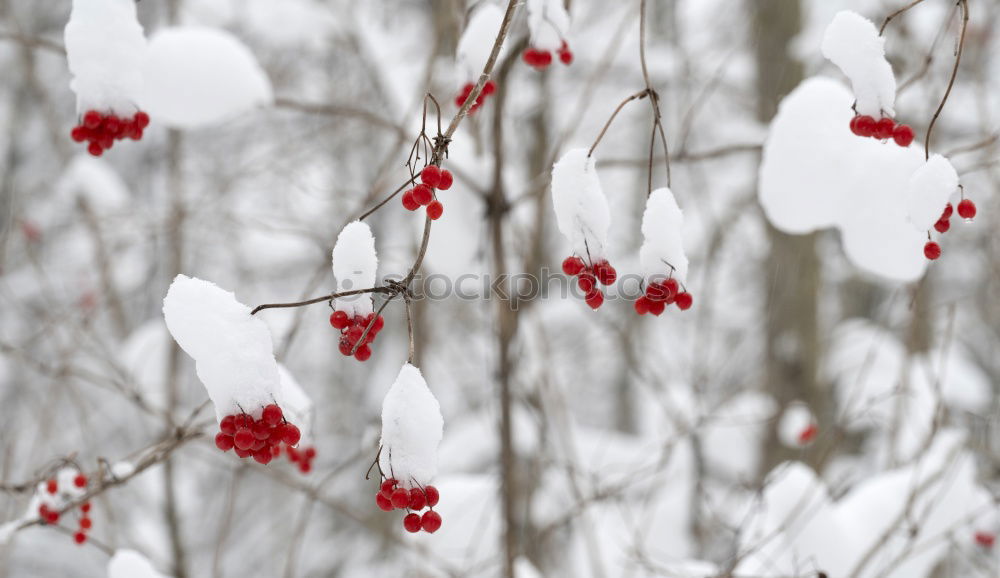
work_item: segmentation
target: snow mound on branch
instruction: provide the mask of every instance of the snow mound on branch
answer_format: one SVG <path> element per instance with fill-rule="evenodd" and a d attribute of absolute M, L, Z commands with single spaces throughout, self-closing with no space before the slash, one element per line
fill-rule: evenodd
<path fill-rule="evenodd" d="M 381 449 L 379 461 L 383 473 L 398 480 L 403 487 L 409 488 L 430 484 L 437 473 L 437 448 L 443 436 L 443 420 L 438 402 L 429 389 L 419 369 L 408 363 L 404 366 L 383 401 Z"/>
<path fill-rule="evenodd" d="M 527 0 L 526 5 L 531 46 L 541 50 L 556 51 L 560 49 L 564 40 L 567 36 L 570 24 L 570 18 L 565 8 L 562 0 Z"/>
<path fill-rule="evenodd" d="M 258 107 L 271 105 L 273 97 L 270 81 L 250 50 L 234 36 L 222 30 L 198 27 L 164 28 L 152 36 L 145 65 L 145 83 L 141 103 L 150 115 L 172 128 L 191 129 L 217 124 L 249 112 Z"/>
<path fill-rule="evenodd" d="M 460 85 L 471 79 L 477 79 L 482 74 L 502 24 L 504 13 L 496 4 L 484 4 L 472 14 L 457 44 L 456 61 L 459 72 L 457 76 Z"/>
<path fill-rule="evenodd" d="M 885 58 L 884 41 L 871 21 L 852 11 L 840 11 L 826 28 L 821 47 L 822 54 L 837 66 L 851 81 L 856 101 L 856 108 L 859 114 L 868 115 L 877 119 L 884 115 L 894 117 L 894 104 L 896 93 L 896 83 L 891 66 Z"/>
<path fill-rule="evenodd" d="M 956 171 L 949 161 L 941 155 L 933 154 L 926 163 L 915 171 L 908 182 L 907 201 L 907 209 L 909 219 L 916 229 L 922 233 L 930 229 L 942 215 L 949 198 L 958 187 L 959 179 Z"/>
<path fill-rule="evenodd" d="M 86 494 L 87 489 L 78 487 L 74 483 L 74 479 L 81 472 L 74 467 L 62 467 L 51 477 L 57 481 L 57 492 L 53 494 L 47 491 L 47 480 L 38 483 L 30 501 L 26 512 L 22 520 L 36 520 L 39 516 L 39 508 L 43 505 L 51 511 L 59 511 Z"/>
<path fill-rule="evenodd" d="M 118 549 L 108 563 L 108 578 L 166 578 L 166 575 L 158 572 L 147 558 L 137 551 L 126 549 Z"/>
<path fill-rule="evenodd" d="M 895 281 L 913 281 L 922 275 L 927 266 L 922 250 L 927 234 L 915 229 L 909 220 L 907 208 L 907 187 L 910 177 L 924 162 L 918 147 L 903 148 L 869 139 L 860 139 L 849 131 L 851 95 L 840 82 L 824 78 L 813 78 L 803 82 L 783 100 L 771 125 L 764 147 L 758 187 L 759 200 L 769 221 L 777 228 L 790 234 L 804 234 L 830 227 L 839 228 L 847 258 L 862 270 Z"/>
<path fill-rule="evenodd" d="M 689 264 L 683 248 L 683 236 L 682 232 L 684 219 L 682 212 L 669 188 L 661 188 L 652 192 L 647 201 L 642 220 L 641 229 L 644 239 L 639 254 L 642 270 L 647 282 L 654 280 L 662 280 L 670 271 L 671 265 L 674 269 L 672 276 L 684 285 Z"/>
<path fill-rule="evenodd" d="M 378 262 L 374 237 L 368 225 L 361 221 L 354 221 L 345 226 L 338 236 L 332 255 L 332 268 L 337 281 L 337 292 L 369 288 L 375 285 Z M 334 305 L 336 310 L 347 312 L 350 316 L 365 315 L 373 312 L 373 304 L 370 292 L 337 298 Z"/>
<path fill-rule="evenodd" d="M 195 360 L 197 373 L 215 407 L 217 418 L 245 411 L 258 419 L 264 406 L 271 403 L 283 404 L 280 378 L 277 364 L 274 357 L 270 331 L 263 321 L 251 315 L 248 307 L 237 301 L 233 293 L 223 290 L 213 283 L 199 279 L 178 275 L 171 285 L 164 300 L 163 311 L 168 329 L 181 348 Z"/>
<path fill-rule="evenodd" d="M 71 13 L 64 34 L 68 65 L 72 76 L 70 87 L 77 96 L 77 110 L 79 114 L 92 109 L 131 117 L 136 111 L 136 103 L 141 93 L 143 82 L 142 66 L 147 47 L 142 27 L 137 20 L 136 8 L 134 0 L 74 0 Z"/>
<path fill-rule="evenodd" d="M 573 253 L 587 261 L 594 262 L 607 258 L 605 249 L 610 222 L 610 215 L 607 200 L 602 190 L 596 169 L 596 160 L 588 155 L 588 150 L 583 147 L 567 151 L 553 167 L 551 189 L 558 228 L 571 243 Z"/>
<path fill-rule="evenodd" d="M 279 378 L 284 402 L 282 409 L 286 420 L 297 425 L 302 435 L 299 445 L 304 447 L 311 436 L 311 432 L 313 420 L 314 403 L 284 364 L 278 363 Z"/>
<path fill-rule="evenodd" d="M 808 406 L 802 402 L 792 402 L 785 410 L 778 425 L 778 437 L 785 446 L 793 448 L 799 448 L 807 444 L 812 439 L 803 439 L 804 434 L 811 426 L 815 426 L 816 420 Z"/>

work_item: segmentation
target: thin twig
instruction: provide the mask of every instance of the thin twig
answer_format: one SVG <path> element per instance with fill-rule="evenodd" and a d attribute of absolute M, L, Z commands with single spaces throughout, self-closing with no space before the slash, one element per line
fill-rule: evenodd
<path fill-rule="evenodd" d="M 631 95 L 626 98 L 617 106 L 612 114 L 606 122 L 602 129 L 588 151 L 588 157 L 592 156 L 596 148 L 603 138 L 614 120 L 625 105 L 634 100 L 645 98 L 650 93 L 648 88 Z"/>
<path fill-rule="evenodd" d="M 879 36 L 882 36 L 887 26 L 893 19 L 919 4 L 925 0 L 914 0 L 907 5 L 897 10 L 886 17 L 881 26 L 879 32 Z"/>
<path fill-rule="evenodd" d="M 963 51 L 969 15 L 967 0 L 957 0 L 962 9 L 962 20 L 955 60 L 949 82 L 945 92 L 929 124 L 927 134 L 925 141 L 925 159 L 929 159 L 929 151 L 931 143 L 931 135 L 936 122 L 944 107 L 950 95 L 956 80 Z"/>

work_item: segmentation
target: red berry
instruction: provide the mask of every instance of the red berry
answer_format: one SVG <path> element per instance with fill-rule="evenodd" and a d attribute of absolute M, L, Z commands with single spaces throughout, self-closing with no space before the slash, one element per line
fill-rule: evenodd
<path fill-rule="evenodd" d="M 253 421 L 247 414 L 241 414 L 234 416 L 234 425 L 236 430 L 244 428 L 249 428 L 253 425 Z"/>
<path fill-rule="evenodd" d="M 89 517 L 84 517 L 79 520 L 79 522 L 80 528 L 85 529 L 90 529 L 92 526 L 92 521 Z"/>
<path fill-rule="evenodd" d="M 427 213 L 428 217 L 432 220 L 437 220 L 442 216 L 443 212 L 443 205 L 439 201 L 435 200 L 428 204 L 427 209 Z"/>
<path fill-rule="evenodd" d="M 537 51 L 532 48 L 526 48 L 522 54 L 522 60 L 530 66 L 535 66 L 535 62 L 537 61 Z"/>
<path fill-rule="evenodd" d="M 424 489 L 427 501 L 427 505 L 430 507 L 436 506 L 438 502 L 440 497 L 439 492 L 436 487 L 431 485 L 427 485 Z"/>
<path fill-rule="evenodd" d="M 122 129 L 123 125 L 119 118 L 113 114 L 104 119 L 103 127 L 106 133 L 113 137 L 118 135 Z"/>
<path fill-rule="evenodd" d="M 138 111 L 134 117 L 134 121 L 140 129 L 145 129 L 150 123 L 150 118 L 147 113 L 142 111 Z"/>
<path fill-rule="evenodd" d="M 951 203 L 947 203 L 947 204 L 942 214 L 941 218 L 943 219 L 947 219 L 951 217 L 953 213 L 953 207 Z"/>
<path fill-rule="evenodd" d="M 269 426 L 274 426 L 281 422 L 283 415 L 281 408 L 275 404 L 270 404 L 265 406 L 262 413 L 262 421 Z"/>
<path fill-rule="evenodd" d="M 435 511 L 431 510 L 423 514 L 421 521 L 421 526 L 427 533 L 434 533 L 441 527 L 442 521 L 441 516 Z"/>
<path fill-rule="evenodd" d="M 269 438 L 271 434 L 271 429 L 267 424 L 262 421 L 260 421 L 253 424 L 253 425 L 250 429 L 254 436 L 258 440 L 265 440 Z"/>
<path fill-rule="evenodd" d="M 387 497 L 389 497 L 395 488 L 397 484 L 396 480 L 392 478 L 388 478 L 381 483 L 380 488 L 380 492 L 387 494 Z"/>
<path fill-rule="evenodd" d="M 861 117 L 861 115 L 855 115 L 851 120 L 849 124 L 850 129 L 852 133 L 858 136 L 867 136 L 860 133 L 857 125 L 858 121 Z"/>
<path fill-rule="evenodd" d="M 594 272 L 597 279 L 604 285 L 610 285 L 614 283 L 617 278 L 617 273 L 613 266 L 610 265 L 607 260 L 602 260 L 594 265 Z"/>
<path fill-rule="evenodd" d="M 649 313 L 655 316 L 659 316 L 664 312 L 666 305 L 666 301 L 654 301 L 650 300 L 648 305 Z"/>
<path fill-rule="evenodd" d="M 484 84 L 482 94 L 488 96 L 494 94 L 496 90 L 496 85 L 494 81 L 490 80 Z"/>
<path fill-rule="evenodd" d="M 73 484 L 78 488 L 84 488 L 87 484 L 87 480 L 86 476 L 82 474 L 78 474 L 74 477 Z"/>
<path fill-rule="evenodd" d="M 855 128 L 859 136 L 866 137 L 875 137 L 877 121 L 873 117 L 866 115 L 858 116 L 855 124 Z"/>
<path fill-rule="evenodd" d="M 273 458 L 272 452 L 266 448 L 260 448 L 262 449 L 255 450 L 252 455 L 254 460 L 263 465 L 267 465 Z"/>
<path fill-rule="evenodd" d="M 316 455 L 317 453 L 315 448 L 310 446 L 311 447 L 306 448 L 305 453 L 304 451 L 306 459 L 312 460 Z"/>
<path fill-rule="evenodd" d="M 678 308 L 682 310 L 687 310 L 692 306 L 693 302 L 693 298 L 691 294 L 687 292 L 682 292 L 677 294 L 675 302 Z"/>
<path fill-rule="evenodd" d="M 437 188 L 442 191 L 450 189 L 453 183 L 453 176 L 451 172 L 446 169 L 441 169 L 439 183 Z"/>
<path fill-rule="evenodd" d="M 409 492 L 403 488 L 396 488 L 393 492 L 390 497 L 392 505 L 396 508 L 403 509 L 407 507 L 409 503 Z"/>
<path fill-rule="evenodd" d="M 421 516 L 415 513 L 409 513 L 403 520 L 403 525 L 406 530 L 411 533 L 415 533 L 420 531 L 421 527 Z"/>
<path fill-rule="evenodd" d="M 422 489 L 414 488 L 409 491 L 409 499 L 408 508 L 411 510 L 418 511 L 423 509 L 426 505 L 426 497 Z"/>
<path fill-rule="evenodd" d="M 223 433 L 231 436 L 231 435 L 235 434 L 236 429 L 235 420 L 235 416 L 229 415 L 223 418 L 220 422 L 220 431 Z"/>
<path fill-rule="evenodd" d="M 90 110 L 85 113 L 83 117 L 83 124 L 86 128 L 91 129 L 95 129 L 99 127 L 102 120 L 102 116 L 99 112 L 94 110 Z"/>
<path fill-rule="evenodd" d="M 88 513 L 91 509 L 91 505 L 89 502 L 85 502 L 80 506 L 81 512 L 86 513 Z"/>
<path fill-rule="evenodd" d="M 88 130 L 83 126 L 75 126 L 71 131 L 70 136 L 73 141 L 79 143 L 84 142 L 87 138 L 88 134 Z"/>
<path fill-rule="evenodd" d="M 96 142 L 91 142 L 88 146 L 87 150 L 89 154 L 96 157 L 100 157 L 104 150 L 100 143 Z"/>
<path fill-rule="evenodd" d="M 233 436 L 221 432 L 216 434 L 215 439 L 215 444 L 217 448 L 224 452 L 229 450 L 233 448 L 235 444 Z"/>
<path fill-rule="evenodd" d="M 649 311 L 649 300 L 645 297 L 640 297 L 635 301 L 634 305 L 634 309 L 636 313 L 640 315 L 646 315 Z"/>
<path fill-rule="evenodd" d="M 950 220 L 946 218 L 941 218 L 935 223 L 934 228 L 937 232 L 942 233 L 947 232 L 950 228 Z"/>
<path fill-rule="evenodd" d="M 976 206 L 972 200 L 968 199 L 962 199 L 957 207 L 957 212 L 962 219 L 971 220 L 976 216 L 977 212 Z"/>
<path fill-rule="evenodd" d="M 565 275 L 575 276 L 581 273 L 586 267 L 582 259 L 576 256 L 572 256 L 565 259 L 562 264 L 562 269 Z"/>
<path fill-rule="evenodd" d="M 252 456 L 252 451 L 249 449 L 243 449 L 236 447 L 234 451 L 238 457 L 242 458 L 246 458 Z"/>
<path fill-rule="evenodd" d="M 55 494 L 58 490 L 58 485 L 56 479 L 48 479 L 46 485 L 47 492 L 51 494 Z"/>
<path fill-rule="evenodd" d="M 76 532 L 74 535 L 74 540 L 76 544 L 81 545 L 85 543 L 86 539 L 86 535 L 82 532 Z"/>
<path fill-rule="evenodd" d="M 348 316 L 346 312 L 342 311 L 334 311 L 330 317 L 330 323 L 332 327 L 339 330 L 347 327 L 350 321 Z"/>
<path fill-rule="evenodd" d="M 256 452 L 264 448 L 267 444 L 265 440 L 255 439 L 253 443 L 250 448 L 249 448 L 251 452 Z"/>
<path fill-rule="evenodd" d="M 48 523 L 53 524 L 57 523 L 60 517 L 60 513 L 55 510 L 47 510 L 45 518 Z"/>
<path fill-rule="evenodd" d="M 588 306 L 595 310 L 601 307 L 604 301 L 604 296 L 600 291 L 595 289 L 590 293 L 586 296 L 585 300 Z"/>
<path fill-rule="evenodd" d="M 339 343 L 339 350 L 342 355 L 347 356 L 352 356 L 353 344 L 346 338 L 342 338 Z"/>
<path fill-rule="evenodd" d="M 433 191 L 429 186 L 422 184 L 418 184 L 412 191 L 413 200 L 417 202 L 420 205 L 429 205 L 433 200 Z"/>
<path fill-rule="evenodd" d="M 893 137 L 893 132 L 895 128 L 895 122 L 889 118 L 882 118 L 876 123 L 875 132 L 875 137 L 881 140 L 886 140 Z"/>
<path fill-rule="evenodd" d="M 924 247 L 924 253 L 925 257 L 929 260 L 935 260 L 939 258 L 941 254 L 941 248 L 939 244 L 932 241 L 928 241 Z"/>
<path fill-rule="evenodd" d="M 818 432 L 818 428 L 815 423 L 811 423 L 801 431 L 798 436 L 798 440 L 799 444 L 806 444 L 810 442 L 815 438 Z"/>
<path fill-rule="evenodd" d="M 294 446 L 297 445 L 301 438 L 301 433 L 298 427 L 290 423 L 286 423 L 283 429 L 282 438 L 285 443 L 290 446 Z"/>
<path fill-rule="evenodd" d="M 977 531 L 974 536 L 976 543 L 980 546 L 986 548 L 992 548 L 995 543 L 995 535 L 991 533 L 983 531 Z"/>
<path fill-rule="evenodd" d="M 372 353 L 371 348 L 367 345 L 361 345 L 355 352 L 354 356 L 358 361 L 365 362 L 371 357 Z M 370 333 L 368 337 L 372 337 Z"/>
<path fill-rule="evenodd" d="M 552 62 L 552 56 L 551 52 L 547 51 L 539 51 L 538 56 L 538 61 L 537 68 L 545 68 L 549 66 Z"/>
<path fill-rule="evenodd" d="M 305 461 L 304 461 L 300 464 L 299 469 L 302 474 L 306 474 L 310 473 L 311 469 L 311 464 Z"/>
<path fill-rule="evenodd" d="M 376 333 L 380 332 L 384 327 L 384 318 L 380 315 L 375 318 L 375 321 L 372 327 L 371 332 Z"/>
<path fill-rule="evenodd" d="M 420 176 L 421 182 L 432 188 L 437 188 L 440 178 L 440 169 L 434 165 L 429 165 L 421 171 Z"/>
<path fill-rule="evenodd" d="M 255 441 L 255 437 L 251 430 L 246 428 L 242 428 L 237 430 L 233 437 L 234 445 L 237 449 L 246 451 L 251 449 Z"/>
<path fill-rule="evenodd" d="M 419 208 L 420 204 L 414 197 L 413 189 L 412 189 L 405 192 L 402 196 L 402 204 L 404 208 L 410 211 L 414 211 Z"/>
<path fill-rule="evenodd" d="M 379 508 L 384 511 L 391 511 L 394 509 L 390 500 L 384 496 L 382 492 L 376 494 L 376 503 Z"/>
<path fill-rule="evenodd" d="M 580 273 L 577 283 L 580 290 L 586 294 L 590 294 L 594 290 L 596 283 L 596 277 L 592 274 L 588 272 Z"/>
<path fill-rule="evenodd" d="M 914 139 L 914 132 L 911 127 L 901 124 L 894 128 L 892 137 L 897 144 L 902 147 L 908 147 Z"/>
<path fill-rule="evenodd" d="M 560 50 L 558 54 L 560 61 L 565 65 L 570 65 L 573 61 L 573 53 L 569 49 L 565 48 Z"/>
<path fill-rule="evenodd" d="M 680 286 L 676 279 L 670 278 L 660 284 L 667 293 L 666 301 L 668 304 L 673 302 L 676 298 L 680 292 Z"/>

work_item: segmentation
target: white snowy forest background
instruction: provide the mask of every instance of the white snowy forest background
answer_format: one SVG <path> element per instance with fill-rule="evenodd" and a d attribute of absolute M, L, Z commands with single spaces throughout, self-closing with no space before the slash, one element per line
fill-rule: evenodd
<path fill-rule="evenodd" d="M 512 577 L 957 578 L 1000 577 L 1000 238 L 995 232 L 1000 205 L 1000 0 L 384 0 L 0 0 L 0 577 Z M 302 433 L 295 456 L 238 458 L 217 419 L 243 410 L 262 422 L 272 399 Z M 70 135 L 89 109 L 131 116 L 141 108 L 150 124 L 96 157 Z M 381 470 L 393 470 L 412 494 L 436 486 L 441 528 L 377 506 Z M 401 206 L 403 185 L 430 159 L 454 175 L 454 185 L 435 192 L 445 211 L 436 221 Z M 694 305 L 638 316 L 636 287 L 667 262 Z M 385 320 L 365 362 L 331 325 L 331 309 L 370 312 L 369 295 Z M 565 258 L 608 259 L 620 280 L 585 296 L 561 269 Z M 916 133 L 910 146 L 850 134 L 855 99 L 859 114 L 892 116 Z M 380 290 L 329 303 L 350 275 L 375 280 L 373 236 Z M 253 315 L 213 285 L 177 278 L 178 274 L 210 281 L 248 307 L 318 298 L 308 306 L 263 309 Z M 975 201 L 976 219 L 962 219 L 961 199 Z M 942 251 L 935 261 L 924 257 L 928 234 Z M 896 11 L 884 31 L 886 66 L 876 31 Z M 957 208 L 949 223 L 939 219 L 947 201 Z M 547 68 L 533 51 L 551 51 Z"/>

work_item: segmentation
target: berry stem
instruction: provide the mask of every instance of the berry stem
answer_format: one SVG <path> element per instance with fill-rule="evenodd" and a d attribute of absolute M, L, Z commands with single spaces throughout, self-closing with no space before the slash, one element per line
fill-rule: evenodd
<path fill-rule="evenodd" d="M 961 8 L 962 12 L 962 21 L 958 41 L 958 46 L 955 55 L 955 59 L 948 85 L 940 103 L 934 113 L 929 124 L 925 141 L 925 160 L 929 158 L 929 153 L 932 131 L 950 95 L 956 80 L 964 47 L 967 26 L 969 19 L 969 13 L 967 0 L 958 0 L 958 4 Z"/>

